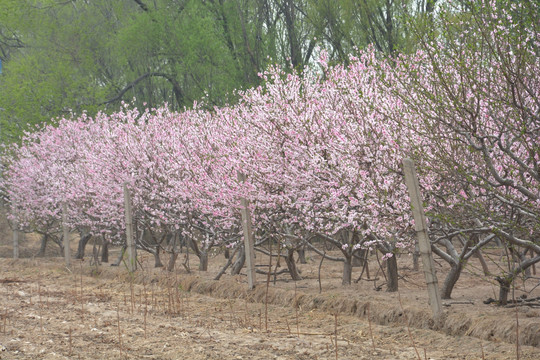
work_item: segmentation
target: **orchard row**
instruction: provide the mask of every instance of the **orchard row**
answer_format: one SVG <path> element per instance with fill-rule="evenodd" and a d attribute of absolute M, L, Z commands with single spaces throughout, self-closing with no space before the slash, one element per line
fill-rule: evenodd
<path fill-rule="evenodd" d="M 345 267 L 343 283 L 350 283 L 350 266 L 354 257 L 367 248 L 379 249 L 387 259 L 414 248 L 412 213 L 400 163 L 405 156 L 415 159 L 428 215 L 433 251 L 451 264 L 452 272 L 442 291 L 448 298 L 465 261 L 493 240 L 510 247 L 520 256 L 512 270 L 499 276 L 504 286 L 540 259 L 540 90 L 539 29 L 517 26 L 512 18 L 523 6 L 512 2 L 513 7 L 501 8 L 491 4 L 477 13 L 471 30 L 476 37 L 463 35 L 453 40 L 429 40 L 415 54 L 383 58 L 370 48 L 344 65 L 329 65 L 323 51 L 316 69 L 305 69 L 301 74 L 289 69 L 271 68 L 261 75 L 264 85 L 241 92 L 238 104 L 209 110 L 201 104 L 177 114 L 163 107 L 141 111 L 127 107 L 115 113 L 64 119 L 25 136 L 22 145 L 4 149 L 6 166 L 1 185 L 10 208 L 10 218 L 21 230 L 60 235 L 63 203 L 67 205 L 67 222 L 71 228 L 121 243 L 125 237 L 123 185 L 127 184 L 133 203 L 133 216 L 139 236 L 139 245 L 144 247 L 144 239 L 153 238 L 156 244 L 177 235 L 192 242 L 201 255 L 217 246 L 238 247 L 241 242 L 240 198 L 248 199 L 257 242 L 278 241 L 291 251 L 307 245 L 320 252 L 311 240 L 323 240 L 340 250 Z"/>

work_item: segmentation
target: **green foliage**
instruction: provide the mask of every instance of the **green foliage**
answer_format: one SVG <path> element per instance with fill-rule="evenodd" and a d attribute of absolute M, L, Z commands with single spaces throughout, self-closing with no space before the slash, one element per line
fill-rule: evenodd
<path fill-rule="evenodd" d="M 67 1 L 49 0 L 3 0 L 0 9 L 0 58 L 3 62 L 3 73 L 0 77 L 0 142 L 15 142 L 25 130 L 56 117 L 86 111 L 91 115 L 100 110 L 109 112 L 117 109 L 121 101 L 133 102 L 138 107 L 157 107 L 165 102 L 175 110 L 191 106 L 195 100 L 209 107 L 235 101 L 234 90 L 259 85 L 259 74 L 271 63 L 292 64 L 299 69 L 314 62 L 318 47 L 329 49 L 331 61 L 346 62 L 349 54 L 370 44 L 387 53 L 411 47 L 408 29 L 401 20 L 403 3 L 407 12 L 412 14 L 415 1 L 359 0 L 328 1 L 324 0 L 157 0 L 149 1 L 117 0 Z"/>
<path fill-rule="evenodd" d="M 75 7 L 65 5 L 58 5 L 53 1 L 20 1 L 16 11 L 21 17 L 10 17 L 9 26 L 24 45 L 16 51 L 12 51 L 3 68 L 3 73 L 0 77 L 0 120 L 1 129 L 0 141 L 14 141 L 21 135 L 22 131 L 31 129 L 33 125 L 46 121 L 54 117 L 66 115 L 72 111 L 79 112 L 84 110 L 95 111 L 97 101 L 106 91 L 107 87 L 100 83 L 97 77 L 100 51 L 103 47 L 104 38 L 99 36 L 98 28 L 104 29 L 97 17 L 87 16 Z"/>

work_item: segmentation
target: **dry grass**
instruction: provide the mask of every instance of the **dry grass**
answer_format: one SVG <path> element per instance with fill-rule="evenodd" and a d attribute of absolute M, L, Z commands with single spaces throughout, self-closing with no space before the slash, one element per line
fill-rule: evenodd
<path fill-rule="evenodd" d="M 378 325 L 406 325 L 408 319 L 409 326 L 420 329 L 427 329 L 439 331 L 454 336 L 471 336 L 481 339 L 515 343 L 516 331 L 515 319 L 511 317 L 500 317 L 478 313 L 472 316 L 457 312 L 447 311 L 437 322 L 432 319 L 429 307 L 423 308 L 408 304 L 402 310 L 399 304 L 379 301 L 375 302 L 364 298 L 339 295 L 338 293 L 322 294 L 309 294 L 298 291 L 295 299 L 294 291 L 275 287 L 271 287 L 268 291 L 268 304 L 290 307 L 298 306 L 303 311 L 319 310 L 332 314 L 337 313 L 367 319 L 367 307 L 370 306 L 371 320 Z M 266 297 L 266 289 L 261 282 L 252 292 L 247 290 L 244 278 L 240 276 L 232 277 L 225 277 L 218 281 L 210 280 L 200 276 L 183 274 L 178 281 L 182 290 L 223 299 L 239 299 L 254 303 L 264 304 Z M 520 344 L 540 347 L 540 321 L 535 317 L 520 319 Z M 118 278 L 117 270 L 104 267 L 99 276 L 103 278 Z M 153 270 L 151 275 L 155 281 L 164 282 L 165 278 L 161 270 Z M 143 280 L 143 273 L 138 273 L 135 279 L 137 283 L 141 284 Z M 123 281 L 128 281 L 127 274 L 120 277 Z"/>
<path fill-rule="evenodd" d="M 430 309 L 426 301 L 427 295 L 422 288 L 422 274 L 410 271 L 406 263 L 401 273 L 408 281 L 400 281 L 400 292 L 403 299 L 403 307 L 398 303 L 396 295 L 374 291 L 371 282 L 361 282 L 346 288 L 339 286 L 340 264 L 325 262 L 326 269 L 323 280 L 323 293 L 318 293 L 317 269 L 320 259 L 313 255 L 308 265 L 302 265 L 304 280 L 297 282 L 298 290 L 294 291 L 295 283 L 287 279 L 287 274 L 281 276 L 275 285 L 272 281 L 268 294 L 261 277 L 257 287 L 252 291 L 247 291 L 245 276 L 224 275 L 220 281 L 211 280 L 222 264 L 220 259 L 211 259 L 209 272 L 188 274 L 182 269 L 171 275 L 160 269 L 149 268 L 153 261 L 147 256 L 143 259 L 144 268 L 131 276 L 124 269 L 111 267 L 106 264 L 96 267 L 85 266 L 82 271 L 88 276 L 104 281 L 108 280 L 117 283 L 145 285 L 150 292 L 150 284 L 155 284 L 162 292 L 177 286 L 180 291 L 209 296 L 217 299 L 238 300 L 251 304 L 264 304 L 267 296 L 269 305 L 297 309 L 301 312 L 320 311 L 329 314 L 339 314 L 340 318 L 346 316 L 368 320 L 368 313 L 373 324 L 381 325 L 402 326 L 408 325 L 413 328 L 434 330 L 453 336 L 468 336 L 491 341 L 516 343 L 516 309 L 504 309 L 481 303 L 482 298 L 493 297 L 494 287 L 489 278 L 481 278 L 475 274 L 463 273 L 454 296 L 474 301 L 475 305 L 453 305 L 445 310 L 445 314 L 435 322 L 431 317 Z M 540 348 L 540 309 L 519 308 L 519 343 Z M 32 255 L 36 253 L 39 246 L 39 237 L 28 234 L 21 244 L 21 259 L 17 261 L 2 259 L 3 266 L 34 268 L 37 274 L 42 261 L 55 261 L 58 265 L 57 272 L 62 272 L 62 259 L 35 259 Z M 10 229 L 0 215 L 0 257 L 11 257 L 11 246 Z M 59 255 L 57 245 L 50 243 L 47 250 L 47 257 Z M 267 258 L 260 255 L 256 262 L 263 264 L 267 263 Z M 110 259 L 114 261 L 117 249 L 112 249 Z M 80 270 L 77 264 L 72 270 L 74 277 Z M 6 283 L 18 279 L 3 278 L 0 283 Z M 287 327 L 296 327 L 292 319 Z M 372 273 L 377 271 L 374 265 L 370 265 Z M 403 266 L 407 257 L 398 261 Z"/>

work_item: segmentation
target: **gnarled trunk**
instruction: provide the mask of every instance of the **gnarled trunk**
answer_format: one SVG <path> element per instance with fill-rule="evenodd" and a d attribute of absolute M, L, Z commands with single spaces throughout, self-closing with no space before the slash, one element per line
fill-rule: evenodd
<path fill-rule="evenodd" d="M 176 261 L 178 257 L 178 253 L 173 251 L 170 255 L 167 268 L 168 271 L 171 272 L 174 270 Z"/>
<path fill-rule="evenodd" d="M 159 244 L 156 248 L 154 255 L 155 261 L 155 263 L 154 268 L 163 267 L 163 264 L 160 259 L 160 248 Z"/>
<path fill-rule="evenodd" d="M 441 290 L 441 299 L 451 299 L 451 295 L 453 288 L 457 282 L 460 276 L 463 266 L 462 262 L 458 262 L 451 264 L 451 268 L 446 277 Z"/>
<path fill-rule="evenodd" d="M 109 253 L 109 243 L 103 238 L 102 248 L 101 257 L 101 262 L 104 263 L 108 263 Z"/>
<path fill-rule="evenodd" d="M 352 266 L 355 267 L 363 267 L 365 262 L 366 256 L 366 255 L 368 251 L 367 249 L 358 249 L 353 255 L 352 262 Z"/>
<path fill-rule="evenodd" d="M 46 256 L 45 255 L 45 253 L 48 240 L 49 236 L 47 234 L 43 234 L 41 240 L 40 249 L 37 255 L 35 256 L 40 257 Z"/>
<path fill-rule="evenodd" d="M 174 234 L 169 240 L 170 250 L 170 254 L 167 266 L 167 271 L 171 272 L 174 270 L 176 261 L 178 257 L 177 246 L 177 240 L 178 234 Z"/>
<path fill-rule="evenodd" d="M 478 249 L 474 254 L 474 255 L 479 261 L 483 270 L 484 276 L 489 276 L 490 274 L 488 266 L 486 262 L 480 249 Z"/>
<path fill-rule="evenodd" d="M 540 261 L 540 255 L 536 256 L 537 257 L 527 259 L 521 262 L 517 267 L 512 270 L 512 272 L 503 277 L 498 277 L 494 278 L 500 283 L 499 305 L 506 305 L 508 300 L 508 296 L 512 282 L 523 272 L 527 270 L 531 266 Z"/>
<path fill-rule="evenodd" d="M 342 285 L 346 286 L 351 285 L 352 275 L 352 256 L 345 256 L 345 260 L 343 264 L 343 270 Z"/>
<path fill-rule="evenodd" d="M 387 287 L 386 291 L 389 292 L 397 292 L 398 290 L 398 273 L 397 258 L 395 254 L 389 258 L 386 259 L 387 273 Z"/>
<path fill-rule="evenodd" d="M 244 265 L 246 257 L 245 254 L 245 250 L 242 244 L 241 247 L 239 254 L 238 254 L 235 262 L 232 267 L 231 273 L 232 275 L 236 275 L 240 274 L 240 272 Z"/>
<path fill-rule="evenodd" d="M 199 253 L 199 271 L 207 271 L 208 269 L 208 251 L 203 249 Z"/>
<path fill-rule="evenodd" d="M 305 250 L 306 248 L 304 244 L 303 246 L 298 249 L 297 251 L 299 256 L 298 261 L 299 259 L 300 264 L 307 264 L 307 262 L 305 254 Z"/>
<path fill-rule="evenodd" d="M 116 262 L 116 263 L 111 264 L 111 266 L 119 266 L 122 261 L 122 260 L 127 249 L 127 245 L 123 245 L 118 258 Z"/>
<path fill-rule="evenodd" d="M 499 305 L 506 305 L 508 302 L 508 294 L 510 291 L 510 287 L 517 276 L 528 269 L 531 266 L 535 264 L 540 261 L 540 255 L 533 258 L 527 259 L 521 262 L 517 267 L 512 270 L 512 272 L 503 277 L 498 276 L 494 279 L 500 284 L 499 295 Z"/>
<path fill-rule="evenodd" d="M 499 298 L 499 305 L 506 305 L 508 302 L 508 295 L 510 291 L 510 286 L 513 280 L 513 277 L 508 276 L 510 277 L 496 277 L 496 279 L 499 283 L 500 285 Z"/>
<path fill-rule="evenodd" d="M 302 278 L 299 273 L 294 260 L 294 249 L 288 249 L 287 251 L 287 255 L 285 258 L 286 263 L 290 274 L 292 279 L 296 281 L 297 280 L 302 280 Z"/>
<path fill-rule="evenodd" d="M 90 235 L 92 234 L 86 234 L 82 236 L 81 237 L 78 244 L 78 248 L 77 252 L 75 256 L 76 259 L 83 259 L 85 254 L 85 248 L 92 236 Z"/>

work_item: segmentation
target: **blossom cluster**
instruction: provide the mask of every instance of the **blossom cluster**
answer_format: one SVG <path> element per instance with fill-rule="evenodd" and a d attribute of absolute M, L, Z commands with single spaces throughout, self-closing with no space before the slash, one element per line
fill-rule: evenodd
<path fill-rule="evenodd" d="M 126 105 L 120 112 L 60 120 L 25 136 L 21 145 L 4 150 L 6 166 L 0 185 L 9 203 L 11 216 L 22 228 L 49 231 L 60 226 L 62 203 L 67 205 L 69 226 L 90 228 L 93 233 L 122 238 L 124 232 L 123 187 L 126 183 L 133 198 L 134 218 L 139 226 L 162 232 L 187 231 L 196 226 L 218 242 L 240 237 L 240 198 L 248 199 L 256 230 L 294 235 L 317 234 L 337 240 L 342 251 L 355 251 L 363 244 L 392 240 L 397 247 L 407 248 L 411 225 L 410 205 L 400 163 L 405 156 L 416 159 L 432 225 L 444 222 L 452 227 L 490 226 L 491 230 L 512 227 L 522 238 L 537 239 L 540 229 L 540 156 L 539 137 L 540 59 L 532 49 L 538 49 L 538 31 L 523 27 L 520 40 L 515 38 L 511 12 L 521 12 L 520 4 L 508 11 L 489 5 L 487 15 L 477 16 L 477 34 L 483 41 L 467 39 L 467 33 L 449 42 L 434 38 L 415 53 L 384 60 L 370 47 L 351 59 L 348 66 L 330 66 L 323 50 L 319 62 L 320 71 L 305 71 L 301 74 L 274 66 L 260 74 L 264 85 L 241 92 L 238 104 L 209 110 L 199 105 L 179 113 L 169 111 L 166 106 L 141 112 Z"/>

